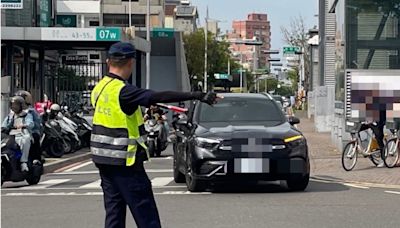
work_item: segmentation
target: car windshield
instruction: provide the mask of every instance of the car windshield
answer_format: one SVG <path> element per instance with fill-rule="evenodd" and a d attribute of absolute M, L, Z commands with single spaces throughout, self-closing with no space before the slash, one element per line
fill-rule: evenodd
<path fill-rule="evenodd" d="M 249 98 L 231 97 L 227 97 L 217 103 L 213 106 L 202 104 L 201 106 L 199 119 L 200 123 L 223 122 L 234 125 L 240 125 L 257 122 L 260 122 L 260 124 L 268 126 L 274 126 L 280 124 L 284 121 L 284 116 L 275 103 L 275 101 L 261 98 Z"/>

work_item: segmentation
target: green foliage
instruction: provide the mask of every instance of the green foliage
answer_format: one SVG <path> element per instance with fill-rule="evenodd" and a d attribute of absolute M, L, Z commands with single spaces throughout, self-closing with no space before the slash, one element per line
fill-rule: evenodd
<path fill-rule="evenodd" d="M 243 74 L 244 74 L 244 76 L 246 79 L 247 87 L 247 91 L 254 91 L 254 75 L 250 74 L 252 73 L 246 70 Z"/>
<path fill-rule="evenodd" d="M 302 48 L 304 60 L 305 82 L 304 86 L 307 91 L 309 86 L 310 80 L 309 76 L 310 74 L 310 50 L 308 44 L 309 37 L 308 30 L 305 24 L 304 19 L 301 15 L 297 17 L 291 18 L 289 27 L 281 27 L 281 31 L 284 37 L 284 41 L 291 46 L 296 46 Z M 297 81 L 293 86 L 297 88 Z M 293 79 L 295 78 L 293 74 Z"/>
<path fill-rule="evenodd" d="M 291 96 L 295 94 L 295 92 L 291 86 L 281 86 L 281 88 L 277 88 L 275 94 L 276 94 L 287 97 Z"/>
<path fill-rule="evenodd" d="M 292 89 L 295 91 L 297 91 L 298 87 L 299 75 L 299 70 L 296 68 L 293 70 L 288 71 L 288 77 L 292 84 Z"/>
<path fill-rule="evenodd" d="M 210 74 L 209 80 L 211 83 L 215 80 L 213 76 L 215 72 L 216 73 L 227 73 L 228 69 L 228 60 L 231 64 L 231 72 L 232 72 L 240 68 L 239 64 L 237 64 L 234 60 L 230 58 L 229 45 L 226 41 L 219 41 L 215 40 L 213 35 L 210 32 L 207 39 L 208 49 L 207 72 L 209 76 Z M 204 56 L 205 38 L 203 29 L 200 29 L 195 32 L 191 34 L 184 36 L 184 41 L 185 53 L 188 67 L 188 71 L 191 78 L 197 75 L 197 80 L 203 80 L 204 76 Z"/>
<path fill-rule="evenodd" d="M 81 91 L 85 90 L 85 82 L 84 77 L 82 77 L 78 76 L 75 70 L 67 68 L 61 67 L 57 69 L 58 81 L 58 86 L 59 84 L 58 90 L 63 91 Z"/>

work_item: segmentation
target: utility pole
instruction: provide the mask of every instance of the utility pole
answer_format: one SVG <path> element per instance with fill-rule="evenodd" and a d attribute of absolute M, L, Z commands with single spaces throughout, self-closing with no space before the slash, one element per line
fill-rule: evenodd
<path fill-rule="evenodd" d="M 129 28 L 133 27 L 132 26 L 132 16 L 131 18 L 132 13 L 132 9 L 131 0 L 129 0 L 128 13 L 129 11 Z"/>
<path fill-rule="evenodd" d="M 267 87 L 267 79 L 269 78 L 266 78 L 265 81 L 265 93 L 267 93 L 268 92 Z"/>
<path fill-rule="evenodd" d="M 147 53 L 146 51 L 146 89 L 149 89 L 150 87 L 150 56 L 150 49 Z M 146 38 L 149 43 L 150 43 L 150 0 L 147 0 L 147 11 L 146 28 L 147 26 L 146 34 Z"/>
<path fill-rule="evenodd" d="M 205 37 L 205 54 L 204 59 L 205 57 L 204 74 L 204 92 L 207 92 L 207 77 L 208 73 L 207 72 L 207 60 L 208 54 L 207 56 L 208 48 L 208 5 L 206 10 L 205 27 L 204 31 Z"/>
<path fill-rule="evenodd" d="M 227 70 L 229 76 L 231 74 L 230 71 L 230 67 L 231 69 L 230 64 L 230 59 L 228 57 L 228 72 Z"/>
<path fill-rule="evenodd" d="M 240 65 L 241 65 L 240 70 L 240 93 L 244 92 L 243 91 L 243 55 L 241 51 L 240 54 L 240 60 L 241 58 Z"/>

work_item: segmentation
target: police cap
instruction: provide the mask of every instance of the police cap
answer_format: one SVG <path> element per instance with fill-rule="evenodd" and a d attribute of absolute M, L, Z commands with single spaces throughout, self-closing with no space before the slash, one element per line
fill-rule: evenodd
<path fill-rule="evenodd" d="M 130 43 L 126 42 L 117 42 L 111 46 L 108 52 L 108 57 L 111 59 L 121 60 L 124 59 L 135 58 L 136 54 L 136 50 L 134 46 Z"/>

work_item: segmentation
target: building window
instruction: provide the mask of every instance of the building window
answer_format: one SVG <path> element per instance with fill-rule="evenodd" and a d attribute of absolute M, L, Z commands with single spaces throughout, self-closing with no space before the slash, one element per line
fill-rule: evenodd
<path fill-rule="evenodd" d="M 128 19 L 128 15 L 126 14 L 104 14 L 103 20 L 104 26 L 109 26 L 124 27 L 128 27 L 129 20 Z"/>
<path fill-rule="evenodd" d="M 400 34 L 399 31 L 399 20 L 400 14 L 398 9 L 392 1 L 358 0 L 347 0 L 345 9 L 347 17 L 346 20 L 346 26 L 347 44 L 346 48 L 347 56 L 346 65 L 348 69 L 400 69 L 399 47 L 398 44 Z"/>
<path fill-rule="evenodd" d="M 128 14 L 104 14 L 104 22 L 103 20 L 104 26 L 111 26 L 124 27 L 128 27 L 129 25 L 129 21 Z M 132 25 L 138 27 L 145 27 L 145 15 L 143 14 L 132 14 Z"/>
<path fill-rule="evenodd" d="M 133 14 L 132 17 L 132 23 L 134 26 L 141 27 L 145 27 L 146 25 L 145 15 L 143 14 Z"/>
<path fill-rule="evenodd" d="M 99 21 L 89 21 L 89 26 L 99 26 Z"/>

